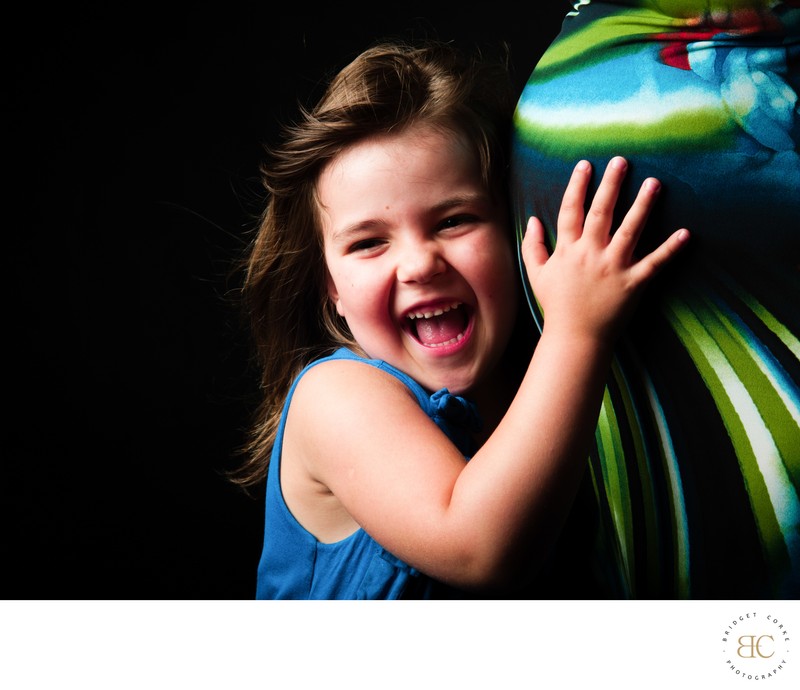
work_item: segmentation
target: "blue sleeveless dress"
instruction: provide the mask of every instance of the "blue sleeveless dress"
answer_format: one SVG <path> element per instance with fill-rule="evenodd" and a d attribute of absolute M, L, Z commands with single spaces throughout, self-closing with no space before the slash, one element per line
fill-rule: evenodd
<path fill-rule="evenodd" d="M 468 458 L 474 451 L 471 433 L 479 428 L 480 422 L 473 404 L 442 389 L 432 395 L 410 377 L 382 361 L 365 359 L 343 347 L 332 355 L 315 361 L 303 370 L 292 385 L 284 407 L 271 457 L 266 490 L 265 531 L 264 544 L 257 577 L 256 599 L 360 600 L 464 598 L 465 594 L 430 578 L 388 552 L 362 529 L 336 543 L 322 543 L 300 525 L 285 504 L 280 487 L 280 468 L 282 445 L 288 408 L 299 380 L 311 367 L 334 358 L 356 360 L 390 373 L 403 382 L 416 397 L 421 407 Z"/>

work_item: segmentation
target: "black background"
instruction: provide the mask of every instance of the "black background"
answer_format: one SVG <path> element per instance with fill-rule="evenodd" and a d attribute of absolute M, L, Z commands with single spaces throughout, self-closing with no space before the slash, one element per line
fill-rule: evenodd
<path fill-rule="evenodd" d="M 184 12 L 139 4 L 21 11 L 5 31 L 17 45 L 6 64 L 6 226 L 5 393 L 2 490 L 3 599 L 236 599 L 253 597 L 262 536 L 262 500 L 246 496 L 226 481 L 224 471 L 232 467 L 257 397 L 246 329 L 237 312 L 237 264 L 262 203 L 257 171 L 263 143 L 274 140 L 278 126 L 318 92 L 319 80 L 379 37 L 427 35 L 464 44 L 509 42 L 519 89 L 559 27 L 569 3 L 553 1 L 522 13 L 522 5 L 468 11 L 463 5 L 437 15 L 412 9 L 350 10 L 331 15 L 286 15 L 259 2 L 238 8 L 235 4 L 197 4 Z"/>

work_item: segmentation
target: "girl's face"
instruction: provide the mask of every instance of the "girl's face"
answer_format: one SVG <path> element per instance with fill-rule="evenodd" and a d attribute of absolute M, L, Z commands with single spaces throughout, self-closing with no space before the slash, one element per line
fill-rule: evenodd
<path fill-rule="evenodd" d="M 431 392 L 446 386 L 455 395 L 467 392 L 495 368 L 507 345 L 517 313 L 519 280 L 503 207 L 494 202 L 482 182 L 475 154 L 457 135 L 417 126 L 401 133 L 366 139 L 345 150 L 325 167 L 317 183 L 330 297 L 360 346 L 369 357 L 383 360 L 410 375 Z"/>

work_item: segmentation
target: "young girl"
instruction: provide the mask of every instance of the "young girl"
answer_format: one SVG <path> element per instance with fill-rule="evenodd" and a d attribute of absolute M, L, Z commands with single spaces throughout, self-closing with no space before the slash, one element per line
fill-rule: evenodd
<path fill-rule="evenodd" d="M 651 254 L 637 261 L 632 254 L 659 185 L 648 179 L 621 226 L 612 234 L 611 217 L 625 171 L 625 160 L 613 159 L 584 219 L 584 200 L 592 169 L 579 162 L 563 198 L 557 246 L 550 257 L 540 222 L 531 218 L 522 248 L 527 276 L 546 316 L 541 338 L 517 376 L 515 330 L 522 326 L 522 289 L 505 191 L 508 136 L 514 100 L 505 66 L 487 61 L 466 61 L 450 45 L 433 46 L 380 45 L 365 52 L 335 77 L 318 105 L 290 129 L 264 173 L 270 200 L 250 254 L 245 289 L 263 370 L 264 399 L 249 458 L 237 478 L 245 486 L 263 481 L 268 467 L 264 549 L 258 572 L 258 598 L 337 599 L 472 596 L 521 582 L 544 560 L 568 511 L 584 467 L 599 408 L 614 340 L 640 289 L 681 246 L 688 233 L 679 231 Z"/>

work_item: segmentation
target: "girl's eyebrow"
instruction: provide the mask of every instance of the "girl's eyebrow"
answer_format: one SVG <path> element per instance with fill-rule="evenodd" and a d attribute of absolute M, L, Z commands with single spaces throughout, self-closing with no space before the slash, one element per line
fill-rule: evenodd
<path fill-rule="evenodd" d="M 451 208 L 466 205 L 472 205 L 480 203 L 485 203 L 489 197 L 483 193 L 476 192 L 474 193 L 459 194 L 443 201 L 433 207 L 432 211 L 445 211 Z"/>

